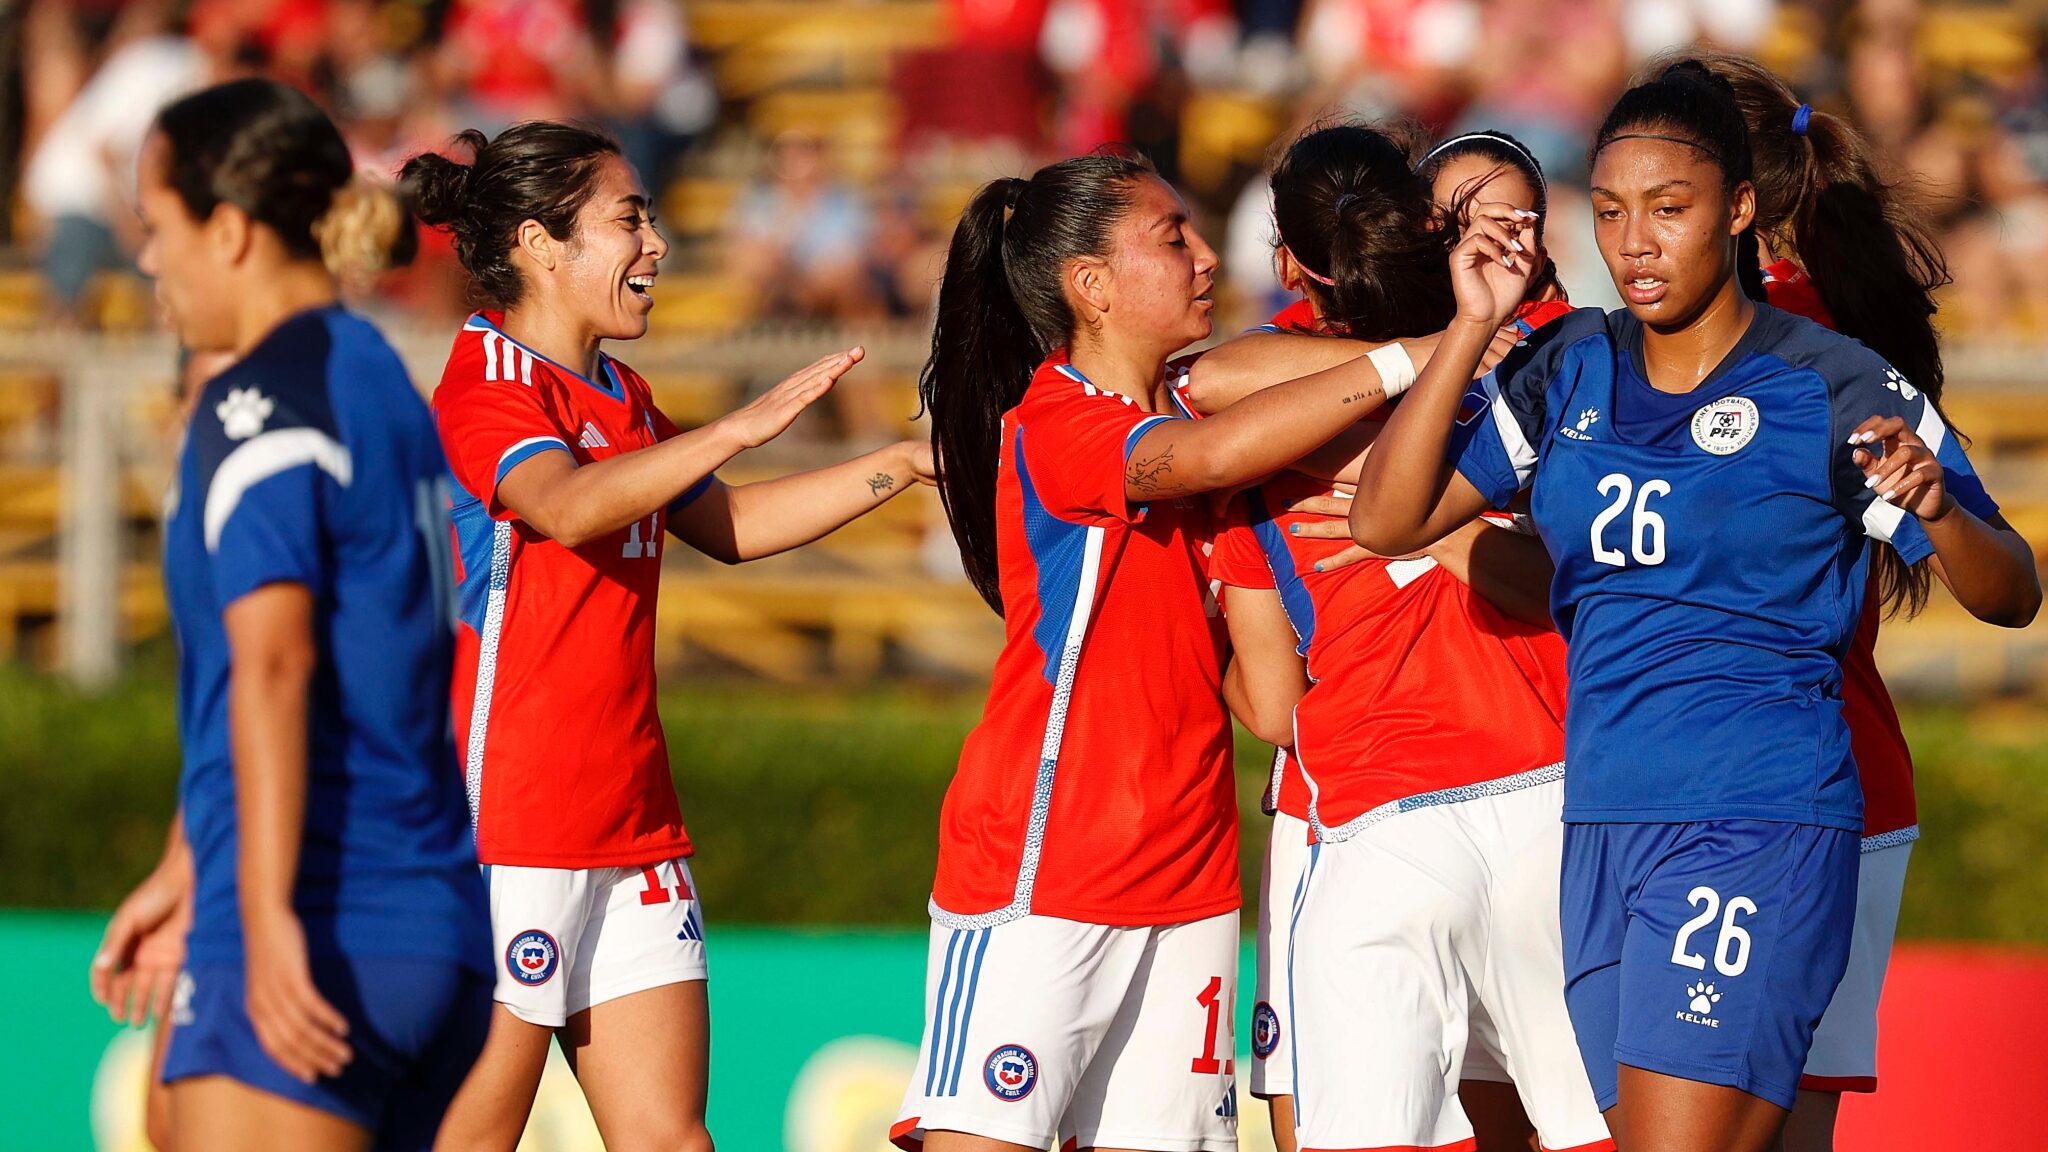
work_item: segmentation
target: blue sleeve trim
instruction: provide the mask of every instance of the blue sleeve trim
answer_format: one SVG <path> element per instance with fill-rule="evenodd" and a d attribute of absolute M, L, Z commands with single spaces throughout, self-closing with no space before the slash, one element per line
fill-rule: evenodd
<path fill-rule="evenodd" d="M 1158 424 L 1176 417 L 1162 414 L 1149 417 L 1133 427 L 1127 434 L 1123 451 L 1124 458 L 1127 463 L 1137 444 L 1144 434 Z"/>
<path fill-rule="evenodd" d="M 518 465 L 543 452 L 552 450 L 569 451 L 567 444 L 558 438 L 543 437 L 522 441 L 506 451 L 499 461 L 494 478 L 494 484 L 502 481 L 509 472 Z"/>
<path fill-rule="evenodd" d="M 667 513 L 671 518 L 685 509 L 710 490 L 713 485 L 719 483 L 715 473 L 706 476 L 688 489 L 667 506 Z"/>

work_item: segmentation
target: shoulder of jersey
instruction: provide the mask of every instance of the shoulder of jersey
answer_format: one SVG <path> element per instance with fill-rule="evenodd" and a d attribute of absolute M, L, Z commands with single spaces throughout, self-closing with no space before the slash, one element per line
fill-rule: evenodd
<path fill-rule="evenodd" d="M 442 387 L 500 386 L 531 387 L 544 381 L 549 370 L 548 363 L 514 342 L 479 315 L 470 318 L 457 333 L 441 382 Z"/>
<path fill-rule="evenodd" d="M 1866 376 L 1882 379 L 1899 375 L 1884 358 L 1859 341 L 1835 331 L 1804 315 L 1771 307 L 1770 316 L 1783 327 L 1776 340 L 1758 351 L 1778 358 L 1792 368 L 1811 369 L 1828 381 L 1831 386 Z"/>
<path fill-rule="evenodd" d="M 1098 388 L 1063 360 L 1049 359 L 1037 369 L 1025 394 L 1016 407 L 1021 414 L 1041 405 L 1064 404 L 1079 401 L 1106 405 L 1121 404 L 1135 409 L 1135 402 L 1119 393 Z"/>

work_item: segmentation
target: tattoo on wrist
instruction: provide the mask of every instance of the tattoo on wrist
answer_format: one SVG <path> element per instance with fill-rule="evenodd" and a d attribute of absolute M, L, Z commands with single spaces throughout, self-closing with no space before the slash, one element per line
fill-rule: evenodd
<path fill-rule="evenodd" d="M 1164 476 L 1172 470 L 1173 449 L 1169 447 L 1156 456 L 1132 459 L 1128 465 L 1126 477 L 1127 486 L 1149 495 L 1155 495 L 1161 492 Z M 1181 487 L 1176 485 L 1172 489 L 1176 491 Z"/>
<path fill-rule="evenodd" d="M 879 472 L 866 480 L 872 495 L 878 496 L 882 493 L 893 489 L 896 482 L 892 475 Z"/>

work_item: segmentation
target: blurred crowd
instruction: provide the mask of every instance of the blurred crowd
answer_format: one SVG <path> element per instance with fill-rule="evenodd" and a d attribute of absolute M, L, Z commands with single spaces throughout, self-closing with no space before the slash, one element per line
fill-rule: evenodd
<path fill-rule="evenodd" d="M 1613 300 L 1582 218 L 1585 144 L 1614 94 L 1655 54 L 1695 42 L 1759 56 L 1818 106 L 1853 117 L 1918 189 L 1945 242 L 1953 277 L 1942 319 L 1950 333 L 2018 340 L 2048 338 L 2048 12 L 2041 4 L 1916 0 L 1235 0 L 772 0 L 777 20 L 795 22 L 820 9 L 928 12 L 936 35 L 889 48 L 884 131 L 848 134 L 842 122 L 766 124 L 748 112 L 760 92 L 720 92 L 718 54 L 692 46 L 692 17 L 747 6 L 748 0 L 33 0 L 18 10 L 22 93 L 16 235 L 37 256 L 56 317 L 79 320 L 98 272 L 124 267 L 135 242 L 125 197 L 135 152 L 156 108 L 182 90 L 257 69 L 305 87 L 344 123 L 364 168 L 383 172 L 467 126 L 490 131 L 524 118 L 574 116 L 609 126 L 653 188 L 689 181 L 730 185 L 711 236 L 679 246 L 674 261 L 719 285 L 735 320 L 914 321 L 928 314 L 950 215 L 978 181 L 1115 139 L 1137 145 L 1184 189 L 1220 250 L 1239 316 L 1258 316 L 1274 295 L 1261 167 L 1273 143 L 1323 116 L 1409 117 L 1440 133 L 1482 127 L 1512 132 L 1541 158 L 1552 181 L 1553 235 L 1568 288 L 1581 304 Z M 460 281 L 431 242 L 422 266 L 389 288 L 423 309 L 460 308 Z"/>

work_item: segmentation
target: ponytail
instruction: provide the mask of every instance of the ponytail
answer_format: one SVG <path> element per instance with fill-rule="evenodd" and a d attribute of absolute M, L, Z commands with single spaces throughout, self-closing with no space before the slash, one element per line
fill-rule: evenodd
<path fill-rule="evenodd" d="M 1933 319 L 1937 309 L 1933 293 L 1950 280 L 1940 247 L 1900 189 L 1881 179 L 1874 149 L 1846 120 L 1808 107 L 1771 72 L 1752 59 L 1725 53 L 1696 53 L 1699 62 L 1732 86 L 1752 134 L 1759 229 L 1777 253 L 1796 257 L 1812 281 L 1838 331 L 1865 344 L 1899 370 L 1941 411 L 1945 374 Z M 1873 554 L 1886 616 L 1915 615 L 1925 607 L 1931 588 L 1931 570 L 1925 565 L 1908 567 L 1888 545 Z"/>
<path fill-rule="evenodd" d="M 408 263 L 417 249 L 417 235 L 408 211 L 393 189 L 358 173 L 337 191 L 327 211 L 312 225 L 312 234 L 319 246 L 323 262 L 340 283 L 350 288 L 367 288 L 387 269 Z"/>
<path fill-rule="evenodd" d="M 996 557 L 995 494 L 1003 414 L 1018 404 L 1043 353 L 1011 294 L 1004 272 L 1001 245 L 1010 186 L 1025 183 L 1015 179 L 994 181 L 974 195 L 954 232 L 940 289 L 931 355 L 919 376 L 919 399 L 930 415 L 935 455 L 945 463 L 938 491 L 971 584 L 998 613 L 1002 612 Z"/>
<path fill-rule="evenodd" d="M 931 418 L 932 444 L 942 467 L 938 488 L 969 581 L 999 615 L 1003 611 L 996 548 L 996 490 L 1003 415 L 1020 402 L 1038 364 L 1072 338 L 1073 317 L 1062 282 L 1068 261 L 1107 253 L 1111 230 L 1125 212 L 1132 184 L 1154 171 L 1141 157 L 1100 152 L 1051 164 L 1028 179 L 1000 179 L 983 186 L 971 200 L 954 231 L 939 292 L 931 354 L 919 376 L 919 399 Z"/>
<path fill-rule="evenodd" d="M 1277 237 L 1312 282 L 1308 287 L 1330 327 L 1362 340 L 1383 341 L 1440 331 L 1456 313 L 1447 259 L 1455 232 L 1441 227 L 1428 182 L 1414 171 L 1415 139 L 1412 133 L 1353 124 L 1334 124 L 1309 129 L 1293 142 L 1275 166 L 1271 179 Z"/>

